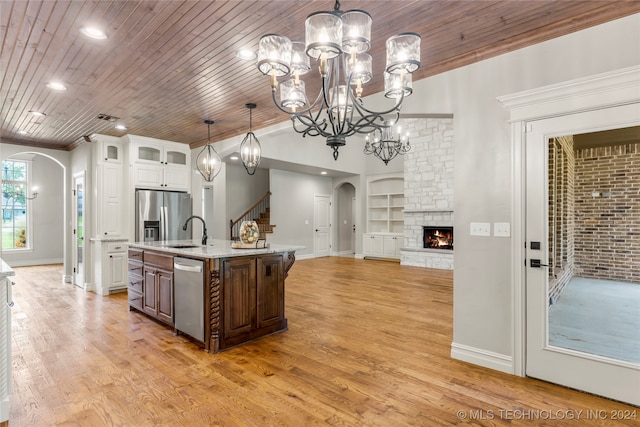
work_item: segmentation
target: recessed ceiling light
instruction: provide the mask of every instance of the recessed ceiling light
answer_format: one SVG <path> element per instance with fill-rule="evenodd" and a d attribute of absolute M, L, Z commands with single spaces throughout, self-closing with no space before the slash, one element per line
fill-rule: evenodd
<path fill-rule="evenodd" d="M 23 130 L 19 130 L 17 133 L 21 135 L 28 135 L 31 134 L 27 131 Z"/>
<path fill-rule="evenodd" d="M 127 127 L 121 124 L 119 124 L 115 126 L 116 129 L 121 130 L 127 130 Z"/>
<path fill-rule="evenodd" d="M 46 116 L 46 113 L 41 112 L 32 110 L 29 110 L 29 114 L 30 112 L 31 114 L 39 117 L 42 117 Z"/>
<path fill-rule="evenodd" d="M 61 83 L 57 82 L 49 82 L 46 86 L 51 89 L 59 91 L 64 91 L 68 88 Z"/>
<path fill-rule="evenodd" d="M 91 38 L 94 39 L 102 40 L 107 38 L 107 35 L 101 30 L 94 27 L 80 27 L 80 32 L 86 36 Z"/>
<path fill-rule="evenodd" d="M 238 156 L 230 156 L 230 159 L 233 160 L 238 160 Z"/>
<path fill-rule="evenodd" d="M 328 172 L 324 171 L 319 172 L 322 174 L 320 175 L 327 175 L 327 173 Z"/>
<path fill-rule="evenodd" d="M 257 58 L 257 55 L 255 51 L 248 49 L 241 49 L 236 52 L 236 57 L 242 60 L 253 60 Z"/>

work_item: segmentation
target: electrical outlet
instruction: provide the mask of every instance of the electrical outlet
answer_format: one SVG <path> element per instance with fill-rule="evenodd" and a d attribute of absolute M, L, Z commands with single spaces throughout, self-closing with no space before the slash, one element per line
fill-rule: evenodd
<path fill-rule="evenodd" d="M 491 235 L 490 230 L 490 223 L 470 223 L 470 235 L 473 236 L 489 236 Z"/>

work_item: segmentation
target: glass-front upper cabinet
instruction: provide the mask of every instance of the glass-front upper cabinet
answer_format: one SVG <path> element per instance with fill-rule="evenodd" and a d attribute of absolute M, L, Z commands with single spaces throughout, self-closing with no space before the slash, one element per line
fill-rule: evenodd
<path fill-rule="evenodd" d="M 104 136 L 100 136 L 98 139 L 100 146 L 100 152 L 101 156 L 100 160 L 107 163 L 122 163 L 123 159 L 122 142 L 113 138 Z"/>
<path fill-rule="evenodd" d="M 167 149 L 166 154 L 166 164 L 178 165 L 182 165 L 187 166 L 187 153 L 183 151 L 176 151 L 171 149 Z"/>
<path fill-rule="evenodd" d="M 189 146 L 185 144 L 185 148 L 179 147 L 172 147 L 162 144 L 153 145 L 149 144 L 140 143 L 136 145 L 135 155 L 136 153 L 136 161 L 156 163 L 164 165 L 168 165 L 187 166 L 188 158 Z"/>
<path fill-rule="evenodd" d="M 137 160 L 155 162 L 161 162 L 161 157 L 162 153 L 160 148 L 159 148 L 141 144 L 137 146 Z"/>

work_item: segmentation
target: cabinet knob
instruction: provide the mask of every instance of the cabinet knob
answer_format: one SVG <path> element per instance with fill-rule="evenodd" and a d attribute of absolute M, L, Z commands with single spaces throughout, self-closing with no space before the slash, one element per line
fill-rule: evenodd
<path fill-rule="evenodd" d="M 111 255 L 108 257 L 113 258 L 113 256 Z"/>

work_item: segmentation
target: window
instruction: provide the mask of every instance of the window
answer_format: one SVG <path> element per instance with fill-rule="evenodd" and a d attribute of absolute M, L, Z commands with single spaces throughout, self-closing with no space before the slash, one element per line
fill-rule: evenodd
<path fill-rule="evenodd" d="M 27 161 L 13 160 L 7 160 L 2 162 L 2 249 L 28 249 L 30 216 L 29 207 L 26 190 L 28 186 L 29 170 Z"/>

